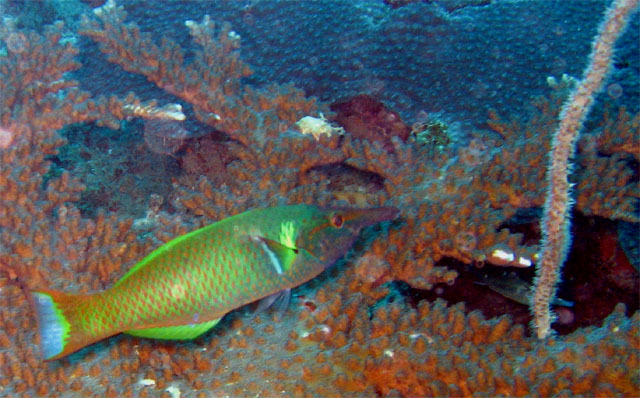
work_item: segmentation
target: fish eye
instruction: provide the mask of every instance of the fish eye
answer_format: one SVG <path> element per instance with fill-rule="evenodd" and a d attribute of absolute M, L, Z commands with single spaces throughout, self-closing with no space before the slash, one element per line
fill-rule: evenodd
<path fill-rule="evenodd" d="M 338 213 L 336 213 L 332 215 L 331 220 L 332 225 L 337 228 L 341 228 L 343 224 L 344 220 L 342 215 Z"/>

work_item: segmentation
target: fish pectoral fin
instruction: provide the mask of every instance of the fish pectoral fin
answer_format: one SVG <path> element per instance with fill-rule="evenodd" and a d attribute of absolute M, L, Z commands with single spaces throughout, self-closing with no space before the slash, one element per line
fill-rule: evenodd
<path fill-rule="evenodd" d="M 138 337 L 172 340 L 188 340 L 197 338 L 212 328 L 219 322 L 221 318 L 218 318 L 213 320 L 204 322 L 181 325 L 140 329 L 125 331 L 124 333 Z"/>
<path fill-rule="evenodd" d="M 263 251 L 267 254 L 274 269 L 279 274 L 288 271 L 295 260 L 299 252 L 298 249 L 289 247 L 277 241 L 258 236 L 251 236 L 252 240 L 259 244 Z"/>
<path fill-rule="evenodd" d="M 256 313 L 260 313 L 272 307 L 276 310 L 277 318 L 282 319 L 290 303 L 291 297 L 291 289 L 285 289 L 268 296 L 260 300 L 256 309 Z"/>

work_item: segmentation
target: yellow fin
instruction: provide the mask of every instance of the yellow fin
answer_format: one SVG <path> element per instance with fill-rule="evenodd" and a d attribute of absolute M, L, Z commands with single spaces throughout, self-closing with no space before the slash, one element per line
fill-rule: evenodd
<path fill-rule="evenodd" d="M 150 328 L 126 331 L 125 333 L 133 336 L 158 339 L 175 340 L 188 340 L 196 338 L 206 332 L 217 324 L 221 318 L 220 318 L 205 322 L 183 325 Z"/>

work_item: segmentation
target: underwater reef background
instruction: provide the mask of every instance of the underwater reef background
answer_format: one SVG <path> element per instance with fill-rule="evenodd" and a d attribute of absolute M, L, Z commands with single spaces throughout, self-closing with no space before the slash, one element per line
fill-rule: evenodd
<path fill-rule="evenodd" d="M 142 1 L 0 0 L 0 273 L 0 396 L 102 397 L 343 396 L 640 396 L 639 234 L 640 210 L 640 24 L 637 11 L 616 46 L 612 73 L 582 129 L 573 163 L 572 247 L 562 273 L 554 335 L 544 341 L 533 337 L 528 301 L 541 234 L 539 224 L 546 186 L 547 159 L 562 104 L 585 68 L 592 41 L 609 1 L 379 1 Z M 293 292 L 292 303 L 284 315 L 244 308 L 227 315 L 215 329 L 192 342 L 157 341 L 120 335 L 100 342 L 59 361 L 43 362 L 37 348 L 36 321 L 25 292 L 40 287 L 87 293 L 108 287 L 155 247 L 184 233 L 251 208 L 295 203 L 366 207 L 393 205 L 402 211 L 399 220 L 368 228 L 345 259 Z"/>

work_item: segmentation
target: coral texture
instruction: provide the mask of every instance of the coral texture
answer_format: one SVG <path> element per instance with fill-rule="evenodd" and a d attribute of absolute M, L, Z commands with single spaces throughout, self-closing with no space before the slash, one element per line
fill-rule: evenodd
<path fill-rule="evenodd" d="M 448 142 L 437 152 L 393 136 L 380 143 L 346 133 L 316 138 L 299 133 L 293 126 L 303 117 L 330 114 L 326 105 L 289 84 L 252 85 L 252 69 L 240 57 L 241 36 L 229 25 L 207 16 L 186 25 L 194 46 L 164 34 L 161 39 L 140 28 L 145 19 L 130 22 L 124 9 L 110 1 L 82 20 L 80 33 L 98 44 L 111 63 L 124 82 L 136 74 L 145 96 L 158 91 L 162 102 L 180 103 L 184 111 L 186 136 L 169 134 L 155 123 L 137 129 L 144 119 L 180 121 L 176 106 L 140 101 L 137 96 L 97 98 L 79 88 L 68 72 L 83 72 L 75 58 L 83 44 L 62 43 L 63 26 L 57 23 L 41 34 L 6 24 L 0 30 L 0 43 L 8 50 L 0 59 L 0 274 L 0 396 L 90 397 L 215 396 L 369 396 L 616 395 L 639 395 L 640 318 L 619 305 L 608 318 L 542 342 L 528 335 L 527 327 L 505 316 L 490 319 L 464 305 L 420 299 L 425 292 L 436 294 L 444 287 L 460 289 L 457 278 L 465 267 L 502 267 L 527 271 L 536 260 L 538 236 L 513 220 L 544 202 L 546 155 L 568 87 L 557 86 L 532 102 L 528 116 L 501 117 L 500 106 L 465 140 Z M 36 347 L 36 321 L 24 291 L 38 286 L 79 292 L 104 289 L 156 246 L 195 228 L 251 208 L 288 203 L 314 203 L 324 205 L 394 205 L 402 210 L 401 220 L 368 229 L 345 259 L 296 291 L 286 314 L 254 313 L 249 308 L 231 313 L 210 333 L 192 342 L 163 342 L 116 335 L 57 362 L 42 362 Z M 631 109 L 613 108 L 594 119 L 580 139 L 575 159 L 575 210 L 586 218 L 638 223 L 637 117 Z M 80 177 L 93 184 L 101 173 L 118 180 L 124 174 L 145 188 L 140 192 L 119 185 L 111 198 L 85 210 L 98 195 L 84 196 Z M 81 132 L 104 138 L 93 123 L 132 136 L 106 140 L 113 145 L 126 142 L 136 146 L 127 155 L 91 136 L 69 151 L 61 149 Z M 157 185 L 158 171 L 147 164 L 162 153 L 141 150 L 152 145 L 181 168 Z M 105 202 L 116 203 L 118 195 L 149 198 L 146 213 L 138 205 L 108 210 L 95 209 Z M 620 284 L 629 268 L 606 267 Z M 325 79 L 336 79 L 342 64 L 337 62 Z M 255 9 L 270 10 L 272 2 L 255 2 Z M 423 5 L 410 4 L 397 10 L 407 13 Z M 74 159 L 83 166 L 64 168 Z M 155 140 L 145 141 L 145 127 Z M 113 189 L 110 183 L 90 189 Z M 308 8 L 321 2 L 301 2 Z"/>

